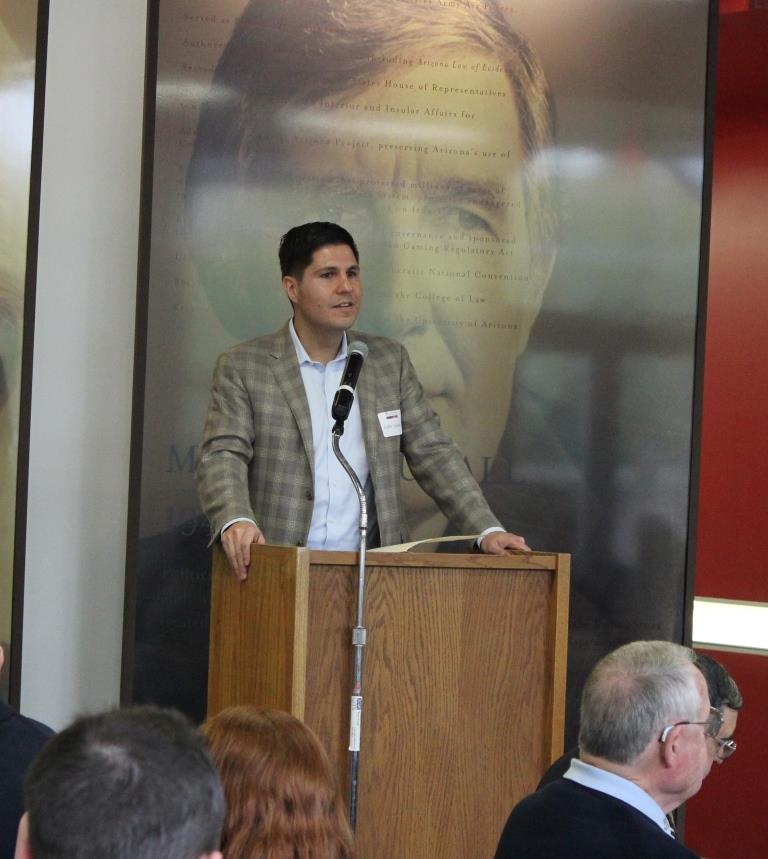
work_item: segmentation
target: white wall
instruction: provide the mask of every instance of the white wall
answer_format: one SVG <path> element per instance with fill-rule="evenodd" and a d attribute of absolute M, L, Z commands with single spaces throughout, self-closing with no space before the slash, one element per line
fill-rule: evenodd
<path fill-rule="evenodd" d="M 59 728 L 77 713 L 117 703 L 119 690 L 129 455 L 146 17 L 146 0 L 51 0 L 50 9 L 33 375 L 21 703 L 22 711 Z"/>

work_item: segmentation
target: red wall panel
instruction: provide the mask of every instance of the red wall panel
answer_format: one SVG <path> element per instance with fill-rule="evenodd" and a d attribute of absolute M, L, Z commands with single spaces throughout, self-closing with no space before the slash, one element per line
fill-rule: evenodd
<path fill-rule="evenodd" d="M 720 16 L 717 64 L 717 87 L 709 285 L 708 290 L 696 583 L 696 595 L 768 602 L 768 584 L 763 567 L 768 551 L 768 10 Z"/>
<path fill-rule="evenodd" d="M 768 10 L 723 14 L 729 5 L 721 1 L 718 39 L 713 187 L 698 518 L 696 595 L 768 603 L 768 579 L 764 565 L 768 554 L 768 254 Z M 765 714 L 768 710 L 768 657 L 756 654 L 724 652 L 711 654 L 732 671 L 746 702 L 735 734 L 739 747 L 733 758 L 713 769 L 701 792 L 688 803 L 685 839 L 694 850 L 710 859 L 761 859 L 768 854 L 768 817 L 765 813 L 765 792 L 768 773 L 768 748 L 765 737 Z"/>
<path fill-rule="evenodd" d="M 765 734 L 766 692 L 768 688 L 768 658 L 752 654 L 706 651 L 725 666 L 737 681 L 745 703 L 739 718 L 735 734 L 738 747 L 734 755 L 726 761 L 713 767 L 700 792 L 687 803 L 685 832 L 687 846 L 708 859 L 763 859 L 768 853 L 768 817 L 766 813 L 765 780 L 768 764 Z"/>

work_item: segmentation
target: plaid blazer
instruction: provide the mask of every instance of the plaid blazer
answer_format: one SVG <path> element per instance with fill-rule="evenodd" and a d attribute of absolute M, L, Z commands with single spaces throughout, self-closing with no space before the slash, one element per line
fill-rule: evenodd
<path fill-rule="evenodd" d="M 211 395 L 197 469 L 198 494 L 216 540 L 224 523 L 238 517 L 253 518 L 270 544 L 305 545 L 311 523 L 314 495 L 312 432 L 310 413 L 296 354 L 287 325 L 275 333 L 238 345 L 219 357 L 214 373 Z M 427 401 L 407 353 L 403 346 L 387 338 L 349 331 L 349 342 L 359 338 L 370 348 L 357 385 L 366 454 L 381 546 L 409 539 L 400 496 L 401 454 L 405 457 L 415 478 L 455 527 L 463 533 L 476 533 L 498 524 L 455 444 L 448 438 Z M 378 412 L 401 410 L 402 436 L 383 437 Z"/>

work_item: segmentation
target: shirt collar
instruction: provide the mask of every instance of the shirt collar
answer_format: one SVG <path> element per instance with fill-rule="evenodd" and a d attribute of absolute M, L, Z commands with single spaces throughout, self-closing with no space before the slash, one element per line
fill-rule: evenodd
<path fill-rule="evenodd" d="M 302 344 L 295 329 L 293 318 L 289 322 L 289 331 L 296 353 L 298 359 L 299 365 L 318 364 L 319 362 L 313 361 Z M 348 344 L 346 331 L 344 331 L 340 348 L 336 356 L 333 360 L 334 362 L 342 359 L 346 360 Z"/>
<path fill-rule="evenodd" d="M 574 758 L 571 762 L 570 766 L 564 777 L 581 785 L 607 794 L 628 804 L 651 819 L 662 829 L 671 835 L 669 824 L 666 816 L 661 808 L 647 792 L 632 782 L 622 777 Z"/>

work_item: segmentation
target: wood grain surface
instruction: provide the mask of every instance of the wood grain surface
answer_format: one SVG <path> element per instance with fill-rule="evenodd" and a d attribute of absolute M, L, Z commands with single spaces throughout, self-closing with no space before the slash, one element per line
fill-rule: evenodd
<path fill-rule="evenodd" d="M 357 841 L 362 859 L 491 857 L 511 806 L 534 787 L 552 759 L 562 753 L 569 567 L 568 556 L 540 553 L 499 558 L 481 555 L 377 554 L 368 556 L 365 614 L 368 642 L 364 651 L 362 733 Z M 209 712 L 234 703 L 250 702 L 280 707 L 300 716 L 317 732 L 336 764 L 340 783 L 347 784 L 349 707 L 352 673 L 351 628 L 355 622 L 357 592 L 357 555 L 260 546 L 253 549 L 251 573 L 245 586 L 237 583 L 225 567 L 214 571 Z"/>

